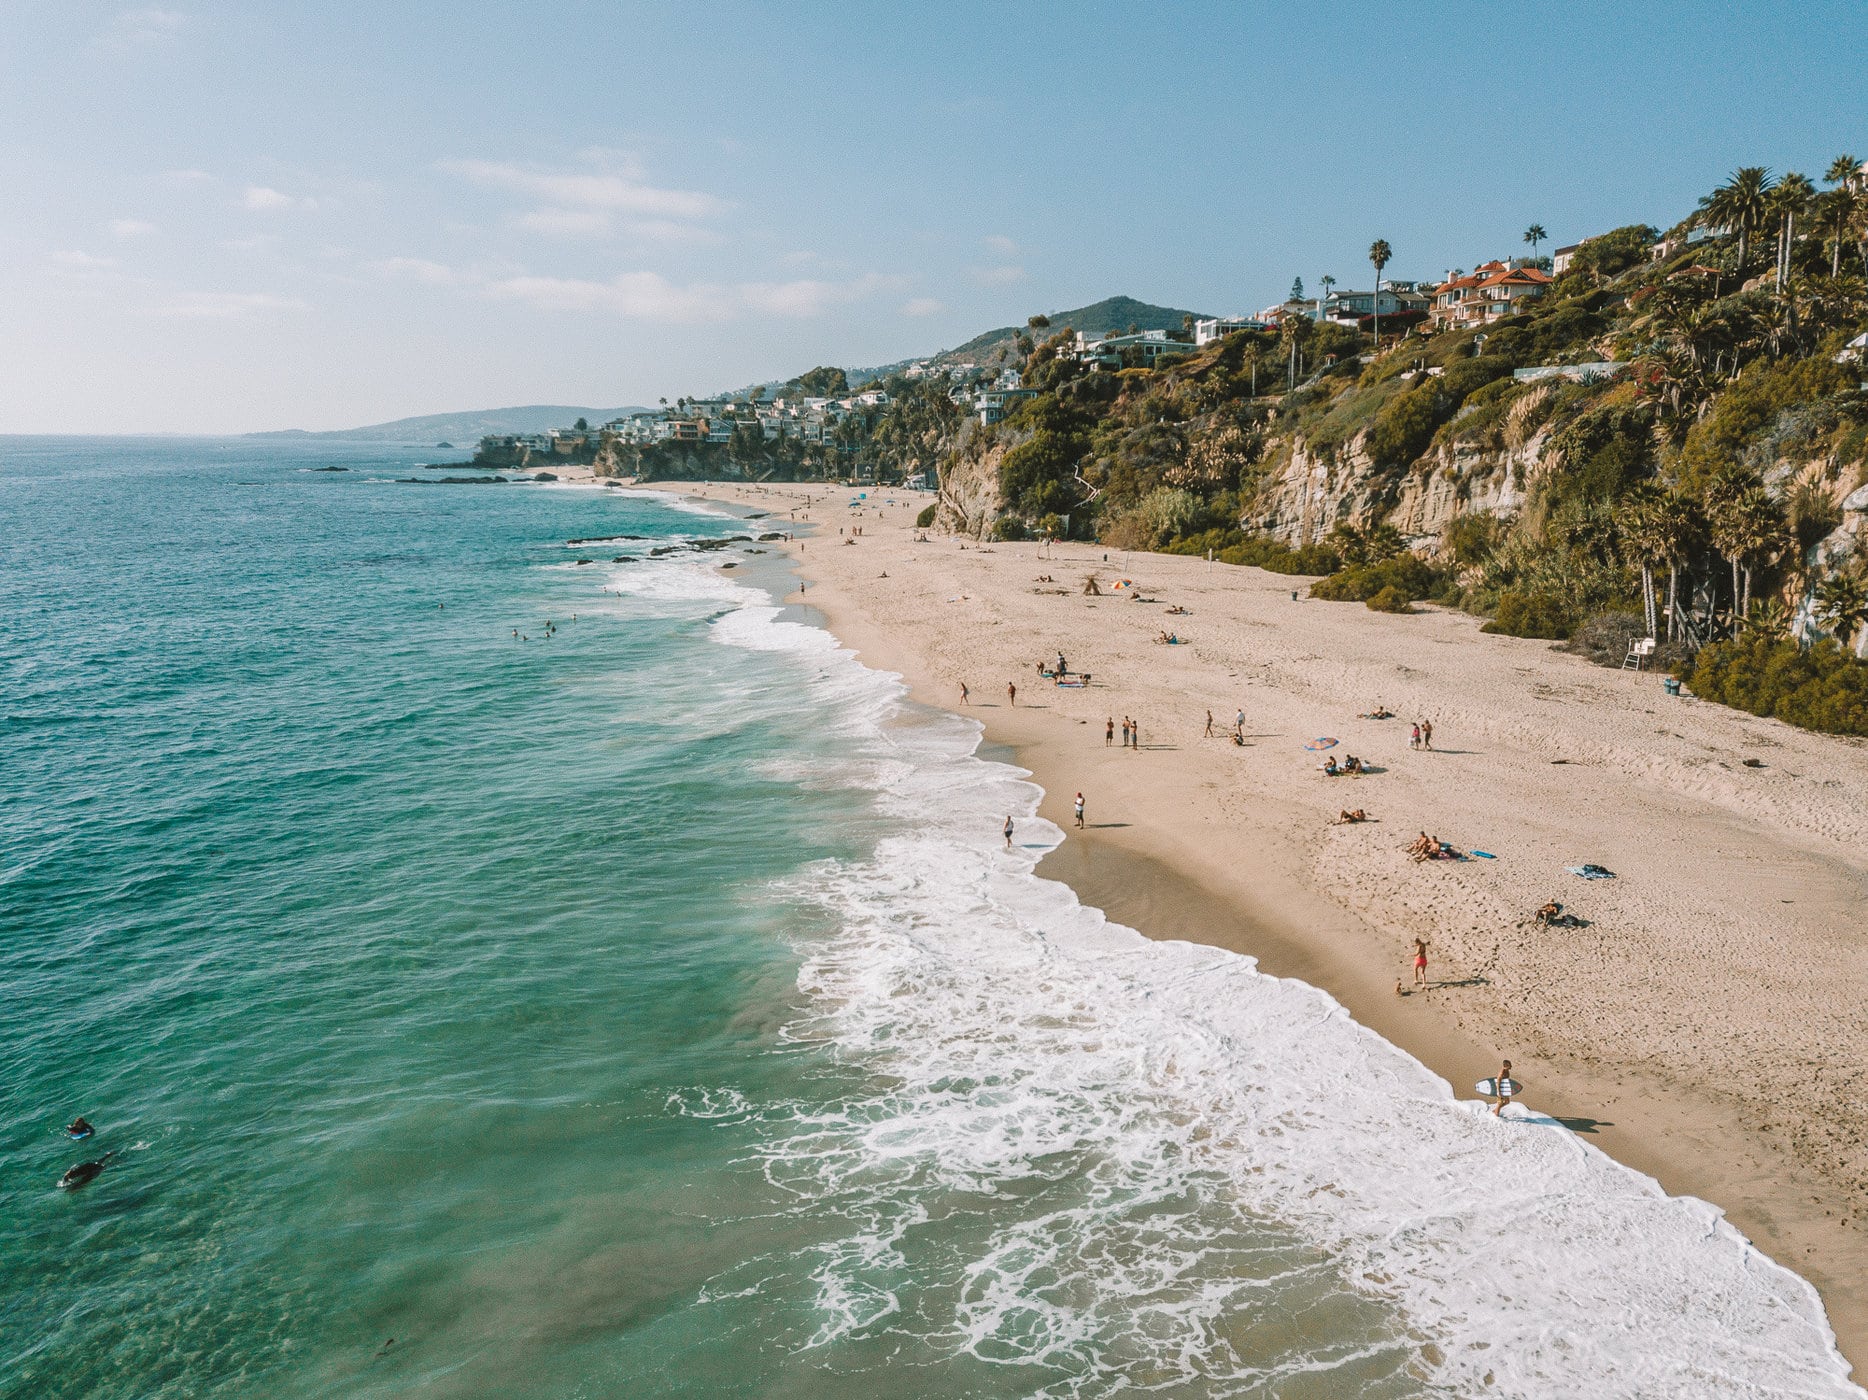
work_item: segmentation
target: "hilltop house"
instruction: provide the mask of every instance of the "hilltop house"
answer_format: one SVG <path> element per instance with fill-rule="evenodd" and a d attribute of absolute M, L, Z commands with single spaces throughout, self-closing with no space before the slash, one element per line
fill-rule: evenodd
<path fill-rule="evenodd" d="M 1269 322 L 1253 317 L 1237 316 L 1233 317 L 1207 318 L 1196 320 L 1194 330 L 1194 343 L 1196 347 L 1204 347 L 1231 334 L 1242 331 L 1257 331 L 1271 329 Z"/>
<path fill-rule="evenodd" d="M 1120 368 L 1131 354 L 1143 367 L 1152 369 L 1162 355 L 1190 355 L 1195 347 L 1190 341 L 1171 339 L 1165 330 L 1149 330 L 1134 333 L 1113 335 L 1095 339 L 1082 332 L 1076 334 L 1075 353 L 1078 361 L 1106 368 Z"/>
<path fill-rule="evenodd" d="M 1461 329 L 1486 324 L 1513 313 L 1515 303 L 1540 295 L 1553 279 L 1548 273 L 1519 263 L 1494 260 L 1480 265 L 1470 273 L 1449 278 L 1434 290 L 1429 326 L 1432 330 Z"/>

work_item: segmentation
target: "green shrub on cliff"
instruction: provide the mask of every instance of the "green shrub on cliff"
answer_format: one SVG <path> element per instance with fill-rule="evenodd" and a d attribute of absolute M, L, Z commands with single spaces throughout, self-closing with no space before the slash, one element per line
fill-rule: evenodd
<path fill-rule="evenodd" d="M 1495 616 L 1480 628 L 1483 632 L 1546 640 L 1566 640 L 1576 626 L 1576 618 L 1562 600 L 1549 594 L 1510 588 L 1501 595 Z"/>
<path fill-rule="evenodd" d="M 934 525 L 938 510 L 938 504 L 930 504 L 917 514 L 915 523 L 917 528 L 925 529 L 930 528 Z"/>
<path fill-rule="evenodd" d="M 1439 574 L 1416 554 L 1404 552 L 1376 562 L 1349 567 L 1311 586 L 1310 596 L 1333 601 L 1367 602 L 1390 589 L 1404 604 L 1431 596 L 1441 581 Z"/>
<path fill-rule="evenodd" d="M 1763 716 L 1772 716 L 1804 728 L 1836 734 L 1868 735 L 1868 665 L 1853 658 L 1833 641 L 1824 641 L 1803 652 L 1792 640 L 1777 641 L 1759 632 L 1706 647 L 1700 652 L 1689 683 L 1697 696 Z"/>
<path fill-rule="evenodd" d="M 1367 600 L 1365 605 L 1370 609 L 1375 611 L 1396 614 L 1412 613 L 1411 600 L 1402 590 L 1391 584 L 1383 588 Z"/>

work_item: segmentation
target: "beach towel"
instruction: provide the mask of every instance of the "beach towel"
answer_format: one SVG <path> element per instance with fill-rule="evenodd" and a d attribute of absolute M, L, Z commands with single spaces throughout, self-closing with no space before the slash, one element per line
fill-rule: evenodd
<path fill-rule="evenodd" d="M 1597 864 L 1587 864 L 1579 866 L 1565 868 L 1568 872 L 1586 879 L 1611 879 L 1616 878 L 1615 873 Z"/>
<path fill-rule="evenodd" d="M 1476 849 L 1470 852 L 1472 856 L 1489 860 L 1497 858 L 1494 853 L 1484 851 Z"/>

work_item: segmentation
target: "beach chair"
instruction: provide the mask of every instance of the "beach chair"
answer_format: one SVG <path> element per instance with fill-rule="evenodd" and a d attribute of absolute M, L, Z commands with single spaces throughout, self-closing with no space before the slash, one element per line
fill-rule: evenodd
<path fill-rule="evenodd" d="M 1622 666 L 1624 670 L 1630 669 L 1643 670 L 1646 662 L 1652 655 L 1656 647 L 1656 639 L 1652 636 L 1631 641 Z"/>

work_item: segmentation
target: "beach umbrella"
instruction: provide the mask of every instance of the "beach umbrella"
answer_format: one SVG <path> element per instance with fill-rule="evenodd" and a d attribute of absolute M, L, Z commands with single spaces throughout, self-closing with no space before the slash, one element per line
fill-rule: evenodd
<path fill-rule="evenodd" d="M 1332 737 L 1320 737 L 1306 743 L 1305 747 L 1310 750 L 1317 751 L 1325 750 L 1336 746 L 1339 741 Z"/>

